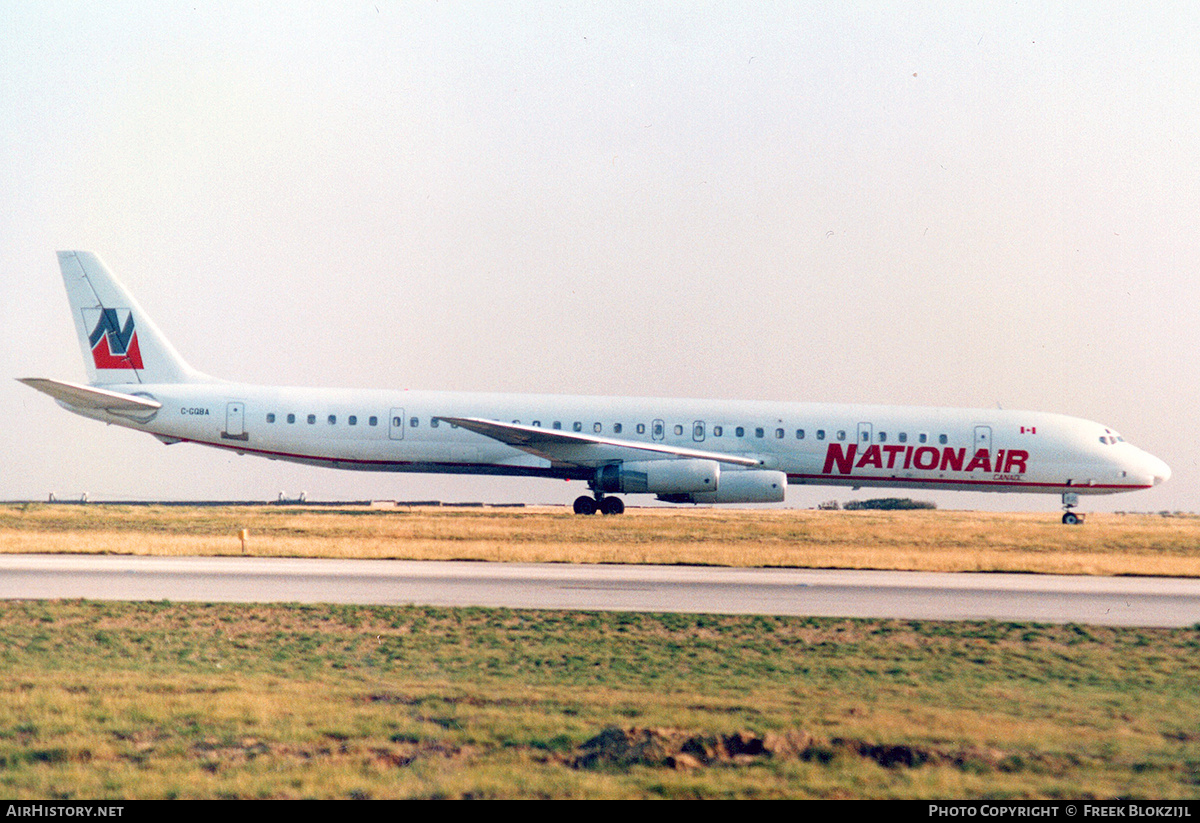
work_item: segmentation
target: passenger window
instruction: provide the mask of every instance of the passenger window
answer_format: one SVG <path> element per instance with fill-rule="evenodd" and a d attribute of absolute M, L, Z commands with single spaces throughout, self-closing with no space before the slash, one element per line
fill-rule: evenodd
<path fill-rule="evenodd" d="M 846 434 L 845 430 L 837 430 L 837 439 L 840 441 L 844 441 L 846 438 Z"/>
<path fill-rule="evenodd" d="M 820 441 L 825 440 L 826 434 L 825 430 L 817 430 L 816 435 L 816 439 Z"/>
<path fill-rule="evenodd" d="M 433 428 L 437 428 L 440 422 L 438 418 L 434 417 L 435 418 L 431 418 L 430 427 Z"/>
<path fill-rule="evenodd" d="M 721 437 L 723 434 L 723 426 L 713 426 L 712 432 L 714 437 Z"/>
<path fill-rule="evenodd" d="M 583 428 L 582 422 L 578 421 L 573 423 L 573 430 L 576 432 L 582 432 Z"/>
<path fill-rule="evenodd" d="M 561 421 L 554 421 L 551 427 L 555 430 L 561 430 L 562 426 L 562 425 Z"/>
<path fill-rule="evenodd" d="M 904 431 L 898 434 L 898 440 L 901 444 L 907 442 L 907 435 Z"/>
<path fill-rule="evenodd" d="M 662 422 L 654 422 L 653 435 L 655 439 L 662 439 L 664 432 L 664 426 Z"/>
<path fill-rule="evenodd" d="M 615 434 L 619 434 L 623 432 L 623 427 L 621 423 L 614 423 L 613 426 L 613 431 Z"/>
<path fill-rule="evenodd" d="M 683 425 L 677 424 L 673 427 L 673 431 L 676 436 L 682 436 L 683 432 Z"/>
<path fill-rule="evenodd" d="M 377 426 L 378 422 L 378 418 L 375 416 L 370 416 L 368 422 L 371 427 Z"/>
<path fill-rule="evenodd" d="M 307 417 L 307 424 L 315 424 L 316 418 L 315 414 L 309 414 Z"/>
<path fill-rule="evenodd" d="M 939 434 L 939 443 L 944 445 L 944 444 L 948 443 L 948 436 L 945 434 Z"/>
<path fill-rule="evenodd" d="M 638 423 L 636 427 L 637 434 L 645 434 L 645 424 Z"/>
<path fill-rule="evenodd" d="M 927 433 L 920 433 L 918 436 L 918 441 L 923 444 L 927 442 L 928 438 Z"/>
<path fill-rule="evenodd" d="M 595 422 L 593 425 L 593 431 L 596 433 L 602 433 L 602 424 L 599 422 Z"/>
<path fill-rule="evenodd" d="M 796 439 L 800 440 L 805 439 L 805 429 L 796 429 Z"/>
<path fill-rule="evenodd" d="M 354 415 L 350 415 L 348 419 L 348 424 L 351 426 L 357 426 L 357 417 Z"/>
<path fill-rule="evenodd" d="M 763 438 L 765 433 L 764 429 L 760 427 L 756 427 L 755 432 L 755 436 L 758 438 Z"/>
<path fill-rule="evenodd" d="M 861 436 L 860 438 L 863 443 L 869 443 L 870 439 L 870 433 L 867 429 L 861 432 Z"/>
<path fill-rule="evenodd" d="M 402 418 L 398 417 L 392 417 L 392 426 L 397 429 L 402 428 Z"/>
<path fill-rule="evenodd" d="M 775 435 L 776 439 L 783 439 L 785 435 L 785 431 L 781 428 L 777 428 L 775 431 Z"/>
<path fill-rule="evenodd" d="M 276 418 L 275 413 L 268 413 L 266 419 L 267 423 L 274 423 Z"/>
<path fill-rule="evenodd" d="M 882 431 L 878 433 L 878 439 L 880 443 L 885 443 L 887 440 L 887 433 Z"/>
<path fill-rule="evenodd" d="M 410 428 L 417 428 L 419 425 L 419 417 L 412 417 L 409 422 L 410 422 Z"/>
<path fill-rule="evenodd" d="M 744 437 L 744 427 L 738 426 L 735 430 L 735 435 L 739 438 Z"/>
<path fill-rule="evenodd" d="M 328 423 L 331 425 L 336 425 L 336 415 L 329 415 L 327 419 Z"/>
<path fill-rule="evenodd" d="M 540 428 L 541 426 L 541 422 L 537 420 L 533 420 L 531 425 L 534 427 Z"/>

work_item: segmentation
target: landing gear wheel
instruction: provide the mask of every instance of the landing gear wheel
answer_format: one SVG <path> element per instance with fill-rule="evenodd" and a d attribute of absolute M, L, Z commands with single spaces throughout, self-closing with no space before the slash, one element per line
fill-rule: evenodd
<path fill-rule="evenodd" d="M 623 501 L 619 498 L 615 497 L 604 497 L 599 502 L 599 508 L 602 514 L 607 515 L 618 515 L 623 513 L 625 508 Z"/>
<path fill-rule="evenodd" d="M 1076 514 L 1071 510 L 1079 504 L 1079 494 L 1072 492 L 1064 492 L 1062 496 L 1063 507 L 1065 512 L 1062 518 L 1062 523 L 1068 525 L 1077 525 L 1083 523 L 1084 519 L 1084 514 Z"/>
<path fill-rule="evenodd" d="M 591 515 L 596 513 L 597 509 L 597 502 L 594 498 L 587 496 L 580 496 L 574 501 L 573 508 L 575 514 L 586 515 Z"/>

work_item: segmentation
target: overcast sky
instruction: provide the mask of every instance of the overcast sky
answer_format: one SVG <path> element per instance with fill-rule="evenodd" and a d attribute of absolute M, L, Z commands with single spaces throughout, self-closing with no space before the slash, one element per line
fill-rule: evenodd
<path fill-rule="evenodd" d="M 1039 409 L 1099 420 L 1172 465 L 1173 480 L 1152 491 L 1086 500 L 1088 510 L 1200 510 L 1198 267 L 1200 242 L 1200 3 L 523 3 L 388 2 L 205 4 L 0 1 L 0 318 L 7 342 L 0 350 L 0 499 L 60 497 L 273 499 L 280 490 L 314 497 L 565 502 L 584 490 L 581 483 L 353 473 L 304 468 L 157 440 L 73 416 L 11 377 L 84 378 L 54 250 L 89 249 L 104 258 L 193 366 L 218 377 L 294 385 L 708 397 Z M 920 494 L 946 507 L 1057 510 L 1057 496 Z M 870 494 L 790 487 L 793 506 Z"/>

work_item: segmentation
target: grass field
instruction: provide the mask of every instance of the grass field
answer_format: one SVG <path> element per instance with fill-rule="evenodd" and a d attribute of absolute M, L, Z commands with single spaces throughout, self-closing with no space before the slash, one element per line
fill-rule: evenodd
<path fill-rule="evenodd" d="M 1010 624 L 382 607 L 6 601 L 0 612 L 0 796 L 13 798 L 764 797 L 1200 798 L 1200 629 L 1161 630 Z M 1065 528 L 1051 515 L 995 515 L 959 512 L 860 512 L 635 510 L 620 518 L 580 518 L 555 510 L 204 508 L 24 505 L 0 507 L 0 551 L 240 554 L 239 529 L 249 529 L 248 553 L 272 556 L 380 557 L 1188 575 L 1200 574 L 1200 518 L 1139 515 L 1093 516 L 1084 527 Z"/>
<path fill-rule="evenodd" d="M 11 798 L 262 797 L 893 797 L 1194 798 L 1200 795 L 1199 632 L 1002 624 L 377 607 L 7 602 L 0 609 L 0 795 Z"/>
<path fill-rule="evenodd" d="M 0 552 L 79 552 L 166 555 L 228 555 L 241 553 L 240 529 L 249 529 L 248 553 L 263 556 L 487 560 L 492 561 L 692 564 L 821 568 L 874 568 L 931 571 L 1001 571 L 1074 574 L 1200 576 L 1200 516 L 1092 515 L 1085 526 L 1064 527 L 1053 514 L 1007 514 L 953 511 L 843 512 L 788 510 L 634 509 L 619 517 L 578 517 L 563 509 L 371 509 L 367 508 L 86 506 L 29 504 L 0 506 Z"/>

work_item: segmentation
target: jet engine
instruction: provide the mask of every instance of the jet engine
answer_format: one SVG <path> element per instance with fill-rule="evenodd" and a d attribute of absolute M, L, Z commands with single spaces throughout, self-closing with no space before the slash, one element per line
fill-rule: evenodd
<path fill-rule="evenodd" d="M 659 460 L 627 462 L 602 466 L 597 469 L 594 490 L 603 493 L 653 493 L 661 495 L 688 495 L 716 492 L 721 481 L 720 465 L 714 461 L 698 459 L 665 459 Z"/>
<path fill-rule="evenodd" d="M 769 503 L 784 501 L 787 482 L 786 474 L 778 471 L 758 470 L 746 470 L 744 471 L 728 471 L 720 475 L 719 487 L 713 491 L 682 493 L 659 493 L 658 498 L 666 502 L 679 503 L 714 504 L 719 503 Z"/>

